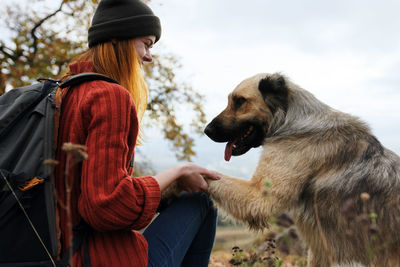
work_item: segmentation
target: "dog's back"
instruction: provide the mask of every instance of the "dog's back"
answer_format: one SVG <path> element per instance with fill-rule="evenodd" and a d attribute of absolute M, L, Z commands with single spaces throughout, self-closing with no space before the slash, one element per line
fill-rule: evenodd
<path fill-rule="evenodd" d="M 326 107 L 323 113 L 312 115 L 308 113 L 303 122 L 309 126 L 307 130 L 308 134 L 302 133 L 302 141 L 294 141 L 300 150 L 305 151 L 310 148 L 314 149 L 312 161 L 315 165 L 314 174 L 306 180 L 297 205 L 294 210 L 296 217 L 297 225 L 310 246 L 317 256 L 314 260 L 320 264 L 325 261 L 340 262 L 359 262 L 367 265 L 373 262 L 375 266 L 400 266 L 400 235 L 398 231 L 400 224 L 400 158 L 391 151 L 383 147 L 379 141 L 372 135 L 368 127 L 357 118 Z M 296 127 L 302 123 L 302 120 L 297 113 Z M 297 94 L 310 94 L 300 90 Z M 313 108 L 311 101 L 307 108 Z M 318 126 L 312 131 L 313 124 Z M 306 146 L 302 149 L 299 142 Z M 317 106 L 321 105 L 316 99 Z"/>

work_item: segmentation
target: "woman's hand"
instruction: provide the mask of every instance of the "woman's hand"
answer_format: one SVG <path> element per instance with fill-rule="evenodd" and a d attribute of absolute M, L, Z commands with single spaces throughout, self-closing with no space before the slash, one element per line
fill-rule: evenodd
<path fill-rule="evenodd" d="M 178 183 L 181 189 L 186 191 L 189 193 L 193 193 L 202 191 L 203 192 L 208 193 L 208 185 L 205 179 L 210 179 L 217 180 L 221 178 L 217 173 L 209 171 L 209 170 L 197 165 L 193 163 L 188 163 L 181 166 L 181 175 L 178 179 Z"/>
<path fill-rule="evenodd" d="M 162 191 L 171 183 L 176 180 L 181 188 L 186 191 L 190 193 L 199 192 L 208 192 L 208 185 L 205 179 L 210 179 L 217 180 L 221 178 L 220 175 L 215 172 L 211 171 L 196 164 L 192 163 L 186 163 L 184 164 L 178 165 L 164 171 L 154 176 L 158 182 L 160 186 L 160 190 Z"/>

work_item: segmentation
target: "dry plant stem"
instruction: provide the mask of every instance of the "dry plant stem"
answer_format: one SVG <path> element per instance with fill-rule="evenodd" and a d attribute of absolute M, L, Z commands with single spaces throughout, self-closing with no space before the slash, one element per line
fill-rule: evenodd
<path fill-rule="evenodd" d="M 67 154 L 66 168 L 65 173 L 65 179 L 66 199 L 65 208 L 67 213 L 68 223 L 67 222 L 69 237 L 68 235 L 69 243 L 69 263 L 71 267 L 72 265 L 73 253 L 73 248 L 72 244 L 73 240 L 72 223 L 71 212 L 71 204 L 70 206 L 71 200 L 71 191 L 73 180 L 74 179 L 69 179 L 69 171 L 73 166 L 72 162 L 72 158 L 71 154 Z"/>
<path fill-rule="evenodd" d="M 67 215 L 68 220 L 67 224 L 69 236 L 68 235 L 69 245 L 69 263 L 72 267 L 73 257 L 73 231 L 72 227 L 71 204 L 71 193 L 74 180 L 73 177 L 69 177 L 69 171 L 78 163 L 88 158 L 88 154 L 86 152 L 86 147 L 82 145 L 75 144 L 69 143 L 63 143 L 62 149 L 67 153 L 65 171 L 65 181 L 66 199 L 65 208 Z"/>
<path fill-rule="evenodd" d="M 333 264 L 333 261 L 332 256 L 329 251 L 327 241 L 322 229 L 321 223 L 319 219 L 318 210 L 316 202 L 317 198 L 317 192 L 315 192 L 314 197 L 314 203 L 313 203 L 316 220 L 317 224 L 318 230 L 320 233 L 321 238 L 324 248 L 326 252 L 326 255 L 328 259 L 330 266 L 334 265 Z"/>

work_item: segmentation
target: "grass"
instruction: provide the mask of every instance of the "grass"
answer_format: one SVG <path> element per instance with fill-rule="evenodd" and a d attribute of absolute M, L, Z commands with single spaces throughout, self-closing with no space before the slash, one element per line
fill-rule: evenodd
<path fill-rule="evenodd" d="M 250 249 L 254 241 L 254 240 L 258 239 L 260 234 L 255 233 L 250 231 L 243 226 L 238 226 L 231 225 L 227 226 L 218 226 L 216 234 L 216 237 L 210 261 L 209 267 L 217 267 L 234 266 L 229 263 L 233 256 L 232 248 L 236 246 L 245 248 Z"/>
<path fill-rule="evenodd" d="M 243 247 L 244 248 L 249 249 L 252 245 L 254 241 L 262 236 L 262 234 L 256 233 L 249 230 L 243 226 L 220 226 L 217 228 L 216 239 L 214 245 L 213 251 L 230 250 L 235 246 Z"/>
<path fill-rule="evenodd" d="M 283 224 L 278 222 L 273 225 L 270 230 L 263 232 L 254 232 L 241 225 L 219 225 L 217 229 L 216 238 L 210 260 L 209 267 L 218 267 L 239 266 L 246 267 L 250 266 L 255 267 L 261 266 L 282 267 L 300 267 L 307 266 L 306 255 L 306 251 L 293 226 L 290 222 Z"/>

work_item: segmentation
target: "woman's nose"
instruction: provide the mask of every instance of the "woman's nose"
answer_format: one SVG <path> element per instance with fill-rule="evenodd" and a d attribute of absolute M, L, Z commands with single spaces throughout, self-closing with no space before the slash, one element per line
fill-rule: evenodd
<path fill-rule="evenodd" d="M 143 60 L 145 62 L 152 62 L 152 57 L 150 52 L 148 52 L 144 55 Z"/>

